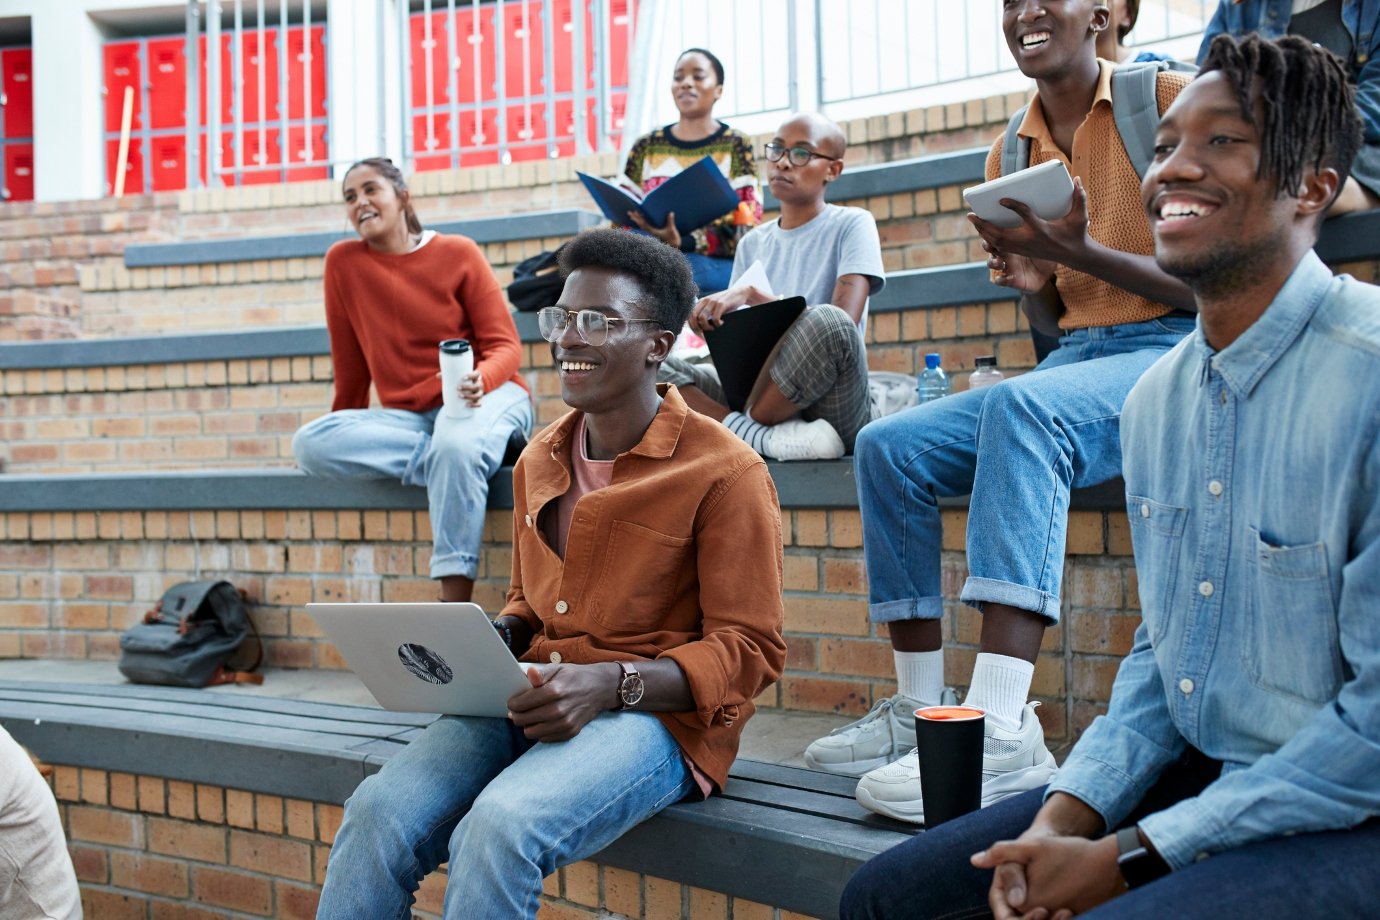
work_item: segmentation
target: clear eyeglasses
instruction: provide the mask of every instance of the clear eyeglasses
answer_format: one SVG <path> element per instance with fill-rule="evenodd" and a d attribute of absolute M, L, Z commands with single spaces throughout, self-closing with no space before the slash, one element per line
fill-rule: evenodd
<path fill-rule="evenodd" d="M 806 147 L 798 145 L 787 148 L 783 145 L 775 142 L 769 142 L 764 145 L 764 153 L 769 162 L 778 162 L 783 156 L 787 157 L 792 166 L 803 167 L 809 164 L 815 158 L 836 161 L 841 159 L 813 151 Z"/>
<path fill-rule="evenodd" d="M 602 346 L 607 341 L 611 323 L 650 323 L 659 325 L 658 320 L 643 318 L 630 318 L 610 317 L 596 310 L 588 309 L 572 311 L 557 307 L 547 307 L 538 311 L 539 330 L 544 339 L 552 343 L 558 342 L 570 324 L 574 322 L 577 335 L 582 342 L 594 347 Z"/>

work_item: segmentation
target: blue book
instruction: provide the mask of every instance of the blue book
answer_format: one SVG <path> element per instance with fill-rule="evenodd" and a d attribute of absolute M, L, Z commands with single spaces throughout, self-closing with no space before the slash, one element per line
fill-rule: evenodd
<path fill-rule="evenodd" d="M 636 226 L 628 216 L 630 211 L 640 211 L 652 226 L 664 227 L 668 213 L 674 212 L 677 231 L 685 235 L 735 210 L 739 203 L 739 198 L 710 156 L 706 156 L 643 196 L 625 186 L 621 186 L 601 178 L 576 172 L 608 220 L 622 226 Z"/>

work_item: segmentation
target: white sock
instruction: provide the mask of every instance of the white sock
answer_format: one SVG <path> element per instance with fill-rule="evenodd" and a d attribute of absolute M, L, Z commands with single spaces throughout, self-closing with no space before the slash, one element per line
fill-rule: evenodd
<path fill-rule="evenodd" d="M 765 440 L 770 428 L 755 421 L 745 414 L 736 412 L 731 412 L 723 418 L 723 423 L 728 429 L 760 454 L 764 454 Z"/>
<path fill-rule="evenodd" d="M 963 704 L 984 710 L 990 725 L 1012 732 L 1019 730 L 1033 677 L 1034 665 L 1022 659 L 990 653 L 979 653 L 976 657 L 970 688 Z"/>
<path fill-rule="evenodd" d="M 926 706 L 938 705 L 944 688 L 943 650 L 917 652 L 893 651 L 898 682 L 898 692 Z"/>

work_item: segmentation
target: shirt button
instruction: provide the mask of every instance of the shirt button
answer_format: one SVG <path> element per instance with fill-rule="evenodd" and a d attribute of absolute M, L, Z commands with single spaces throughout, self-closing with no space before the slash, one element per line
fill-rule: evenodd
<path fill-rule="evenodd" d="M 570 606 L 563 600 L 558 600 L 555 606 L 555 611 L 559 614 L 564 614 L 568 612 Z"/>
<path fill-rule="evenodd" d="M 562 655 L 558 652 L 551 652 L 549 661 L 554 664 L 558 664 L 562 662 Z"/>
<path fill-rule="evenodd" d="M 1220 481 L 1214 480 L 1208 483 L 1207 488 L 1211 495 L 1216 496 L 1220 496 L 1223 491 L 1223 487 Z"/>
<path fill-rule="evenodd" d="M 1140 513 L 1143 518 L 1149 518 L 1151 514 L 1151 510 L 1148 504 L 1142 504 L 1140 508 Z"/>
<path fill-rule="evenodd" d="M 1198 587 L 1198 591 L 1204 598 L 1212 596 L 1215 590 L 1213 584 L 1209 581 L 1202 581 Z"/>
<path fill-rule="evenodd" d="M 529 513 L 528 515 L 525 515 L 524 520 L 525 525 L 531 528 L 533 523 L 532 518 Z"/>
<path fill-rule="evenodd" d="M 1179 683 L 1179 688 L 1184 695 L 1190 695 L 1193 691 L 1195 686 L 1193 681 L 1188 678 L 1184 678 Z"/>
<path fill-rule="evenodd" d="M 1228 398 L 1228 393 L 1224 390 L 1219 393 L 1219 400 L 1222 405 L 1226 405 Z"/>

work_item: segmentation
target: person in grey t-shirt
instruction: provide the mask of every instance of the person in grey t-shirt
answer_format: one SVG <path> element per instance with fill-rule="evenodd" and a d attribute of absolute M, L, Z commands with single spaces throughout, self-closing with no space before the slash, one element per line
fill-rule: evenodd
<path fill-rule="evenodd" d="M 659 379 L 676 384 L 692 409 L 720 420 L 759 453 L 777 460 L 835 458 L 851 451 L 856 433 L 870 420 L 866 359 L 863 337 L 869 296 L 882 288 L 884 280 L 879 237 L 870 211 L 824 203 L 825 187 L 842 173 L 846 139 L 836 124 L 817 114 L 800 114 L 787 121 L 765 147 L 769 187 L 781 204 L 781 216 L 751 231 L 738 244 L 729 290 L 702 298 L 691 313 L 690 326 L 699 333 L 719 325 L 727 312 L 776 300 L 780 296 L 803 296 L 810 306 L 783 337 L 768 364 L 745 413 L 729 411 L 713 364 L 692 364 L 676 358 L 667 358 Z M 759 260 L 777 297 L 739 280 Z"/>

